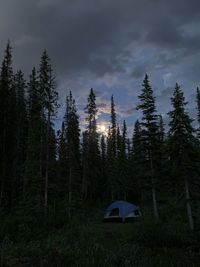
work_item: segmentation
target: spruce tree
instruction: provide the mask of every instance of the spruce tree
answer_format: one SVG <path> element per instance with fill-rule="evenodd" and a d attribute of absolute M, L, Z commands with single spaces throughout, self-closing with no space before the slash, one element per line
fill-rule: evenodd
<path fill-rule="evenodd" d="M 140 123 L 137 119 L 134 125 L 134 130 L 132 140 L 132 156 L 136 164 L 140 164 L 146 160 L 145 151 L 145 149 L 143 141 L 144 141 L 142 128 Z"/>
<path fill-rule="evenodd" d="M 58 198 L 57 196 L 60 205 L 63 207 L 63 203 L 66 203 L 67 190 L 68 186 L 67 185 L 67 181 L 69 166 L 69 161 L 67 155 L 66 135 L 66 129 L 64 121 L 63 121 L 61 126 L 61 130 L 58 131 L 58 174 L 59 178 L 57 182 L 58 188 Z"/>
<path fill-rule="evenodd" d="M 195 146 L 193 134 L 194 130 L 192 126 L 192 120 L 187 113 L 185 109 L 187 102 L 185 102 L 185 97 L 180 87 L 177 83 L 171 100 L 173 110 L 168 113 L 170 118 L 168 140 L 168 145 L 169 155 L 172 172 L 173 177 L 175 178 L 178 192 L 184 186 L 186 205 L 187 213 L 190 229 L 193 230 L 194 228 L 194 224 L 192 212 L 191 191 L 191 184 L 197 170 L 194 162 L 195 156 L 194 158 L 195 150 Z"/>
<path fill-rule="evenodd" d="M 165 171 L 166 157 L 166 147 L 165 142 L 166 144 L 166 139 L 164 125 L 163 119 L 162 115 L 159 115 L 158 118 L 158 136 L 159 140 L 158 157 L 157 166 L 158 170 L 160 173 L 161 174 Z"/>
<path fill-rule="evenodd" d="M 86 187 L 88 187 L 88 190 L 86 190 L 87 194 L 90 199 L 94 198 L 95 195 L 99 195 L 98 189 L 97 186 L 100 181 L 100 158 L 99 139 L 99 135 L 97 132 L 97 124 L 96 119 L 97 115 L 96 98 L 94 91 L 91 88 L 90 93 L 88 99 L 88 103 L 85 109 L 86 115 L 87 127 L 86 132 L 84 135 L 84 143 L 85 141 L 84 147 L 88 149 L 85 150 L 86 154 L 84 157 L 87 161 L 84 161 L 85 166 L 84 167 L 84 171 L 88 171 L 82 175 L 88 180 L 84 182 Z"/>
<path fill-rule="evenodd" d="M 88 195 L 89 183 L 88 175 L 90 172 L 89 166 L 90 168 L 89 160 L 89 150 L 88 139 L 88 135 L 87 131 L 84 131 L 82 134 L 82 146 L 81 150 L 82 158 L 82 190 L 81 188 L 82 194 L 82 200 L 86 200 L 88 199 Z"/>
<path fill-rule="evenodd" d="M 133 188 L 134 188 L 138 189 L 140 197 L 141 203 L 143 205 L 145 193 L 148 182 L 146 178 L 146 173 L 149 168 L 147 170 L 147 165 L 148 161 L 146 153 L 146 149 L 144 133 L 140 122 L 137 119 L 134 125 L 134 129 L 132 139 L 131 161 L 132 167 L 131 165 L 132 175 L 132 180 Z"/>
<path fill-rule="evenodd" d="M 161 143 L 164 143 L 165 136 L 165 132 L 163 118 L 161 114 L 159 116 L 159 141 L 160 139 Z"/>
<path fill-rule="evenodd" d="M 27 106 L 27 102 L 25 97 L 26 89 L 26 83 L 24 79 L 24 76 L 21 70 L 17 72 L 17 73 L 14 77 L 14 84 L 16 92 L 16 110 L 17 114 L 16 123 L 16 132 L 15 130 L 16 138 L 16 145 L 15 170 L 15 174 L 14 176 L 16 180 L 14 196 L 15 201 L 17 204 L 21 198 L 22 200 L 23 190 L 23 183 L 24 171 L 26 155 L 27 140 L 28 130 Z"/>
<path fill-rule="evenodd" d="M 41 126 L 44 122 L 43 123 L 43 118 L 41 115 L 41 101 L 39 87 L 39 83 L 36 74 L 35 68 L 33 68 L 28 85 L 28 129 L 27 148 L 25 166 L 25 170 L 23 186 L 23 202 L 27 207 L 28 210 L 32 209 L 36 211 L 41 207 L 42 203 L 42 194 L 41 196 L 42 188 L 42 178 L 40 169 L 41 163 L 40 153 L 41 149 Z"/>
<path fill-rule="evenodd" d="M 100 140 L 100 144 L 101 160 L 101 182 L 99 186 L 99 190 L 102 192 L 101 196 L 104 200 L 107 195 L 106 189 L 108 188 L 108 183 L 107 178 L 108 180 L 107 173 L 107 162 L 106 158 L 107 154 L 106 141 L 105 135 L 103 134 L 102 133 Z"/>
<path fill-rule="evenodd" d="M 113 185 L 115 196 L 115 198 L 119 199 L 124 198 L 121 196 L 124 189 L 124 184 L 125 180 L 123 176 L 124 169 L 123 154 L 123 139 L 121 133 L 121 131 L 119 125 L 117 125 L 116 138 L 116 158 L 113 158 L 112 167 L 114 176 L 112 177 L 113 179 Z M 112 142 L 112 139 L 111 140 Z M 112 143 L 113 145 L 113 142 Z"/>
<path fill-rule="evenodd" d="M 102 164 L 104 165 L 106 161 L 106 150 L 105 137 L 103 133 L 101 136 L 101 143 L 100 141 L 101 145 L 101 156 Z"/>
<path fill-rule="evenodd" d="M 72 214 L 72 208 L 74 208 L 78 203 L 79 198 L 80 200 L 81 190 L 81 174 L 80 151 L 80 136 L 79 121 L 76 108 L 75 100 L 73 99 L 71 91 L 70 92 L 70 93 L 66 100 L 66 110 L 64 118 L 65 132 L 66 155 L 68 157 L 66 158 L 68 165 L 68 174 L 66 178 L 67 178 L 68 182 L 68 193 L 67 191 L 68 198 L 67 202 L 68 208 L 68 217 L 70 218 Z"/>
<path fill-rule="evenodd" d="M 121 135 L 120 130 L 118 126 L 117 133 L 117 160 L 118 176 L 119 188 L 119 192 L 120 198 L 126 199 L 127 194 L 127 190 L 129 187 L 130 186 L 128 182 L 128 171 L 127 152 L 127 128 L 125 120 L 123 122 L 122 133 Z"/>
<path fill-rule="evenodd" d="M 117 187 L 117 130 L 116 115 L 114 99 L 114 97 L 112 94 L 111 99 L 111 118 L 109 131 L 108 140 L 108 149 L 107 153 L 108 161 L 108 169 L 109 185 L 110 190 L 111 200 L 114 200 L 116 196 L 118 190 Z"/>
<path fill-rule="evenodd" d="M 52 119 L 55 117 L 58 106 L 58 94 L 56 90 L 55 77 L 53 73 L 51 64 L 50 63 L 50 59 L 48 55 L 46 49 L 41 56 L 39 75 L 39 87 L 40 91 L 41 109 L 41 115 L 44 117 L 45 125 L 41 124 L 41 174 L 44 175 L 45 182 L 44 189 L 44 204 L 46 208 L 48 204 L 48 195 L 49 179 L 50 145 L 50 134 L 52 126 Z M 44 158 L 43 160 L 43 156 L 45 156 Z"/>
<path fill-rule="evenodd" d="M 16 138 L 15 134 L 16 122 L 16 94 L 13 80 L 12 59 L 12 49 L 8 41 L 6 48 L 4 57 L 1 68 L 0 77 L 0 121 L 1 125 L 0 136 L 0 172 L 1 181 L 0 188 L 0 205 L 11 207 L 12 197 L 15 185 L 13 179 L 15 171 L 16 151 Z"/>
<path fill-rule="evenodd" d="M 153 203 L 153 207 L 154 213 L 156 220 L 159 220 L 159 216 L 158 209 L 156 194 L 156 174 L 155 167 L 157 158 L 156 157 L 158 145 L 158 129 L 157 118 L 155 102 L 155 98 L 153 94 L 153 91 L 149 83 L 148 76 L 146 73 L 143 83 L 142 93 L 139 96 L 140 103 L 137 108 L 141 110 L 143 114 L 142 121 L 142 123 L 146 147 L 147 155 L 148 162 L 150 171 L 149 175 L 151 182 L 152 199 Z"/>

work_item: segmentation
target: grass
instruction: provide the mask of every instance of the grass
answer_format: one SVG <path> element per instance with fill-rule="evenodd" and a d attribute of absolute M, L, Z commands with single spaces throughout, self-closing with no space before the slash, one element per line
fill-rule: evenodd
<path fill-rule="evenodd" d="M 14 221 L 16 225 L 12 226 L 13 220 L 11 218 L 7 220 L 5 228 L 1 228 L 1 240 L 0 259 L 1 267 L 47 267 L 60 267 L 64 266 L 81 267 L 96 267 L 100 266 L 111 267 L 138 267 L 155 267 L 159 266 L 168 267 L 173 266 L 194 267 L 199 266 L 200 250 L 199 252 L 200 236 L 199 232 L 192 234 L 188 232 L 187 227 L 184 223 L 174 221 L 163 224 L 152 221 L 148 218 L 143 218 L 133 223 L 122 224 L 120 223 L 101 223 L 101 212 L 96 212 L 94 216 L 83 216 L 82 220 L 75 218 L 58 229 L 54 223 L 48 223 L 48 229 L 43 221 L 43 226 L 39 227 L 40 221 L 37 225 L 30 224 L 30 220 L 27 222 Z"/>

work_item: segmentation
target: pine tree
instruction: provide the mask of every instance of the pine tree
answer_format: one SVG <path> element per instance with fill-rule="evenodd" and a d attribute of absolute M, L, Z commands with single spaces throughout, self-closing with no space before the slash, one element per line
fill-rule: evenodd
<path fill-rule="evenodd" d="M 171 150 L 170 156 L 171 154 L 170 159 L 172 159 L 174 164 L 178 165 L 181 161 L 183 156 L 182 152 L 185 146 L 187 147 L 188 144 L 187 139 L 191 140 L 192 134 L 194 131 L 191 124 L 192 122 L 185 110 L 185 106 L 188 104 L 185 101 L 184 95 L 178 84 L 176 84 L 175 89 L 173 94 L 173 98 L 171 98 L 172 105 L 174 109 L 174 110 L 168 113 L 171 120 L 169 124 L 170 127 L 169 132 L 169 136 L 170 152 Z M 173 142 L 177 145 L 173 145 L 172 143 Z"/>
<path fill-rule="evenodd" d="M 116 115 L 114 99 L 114 97 L 112 94 L 111 99 L 111 124 L 109 129 L 108 140 L 107 139 L 108 145 L 107 144 L 108 149 L 107 153 L 108 161 L 108 169 L 109 185 L 110 190 L 111 200 L 114 200 L 118 191 L 117 187 L 117 130 Z"/>
<path fill-rule="evenodd" d="M 122 157 L 125 162 L 127 158 L 127 129 L 126 122 L 124 119 L 123 123 L 122 134 Z"/>
<path fill-rule="evenodd" d="M 84 131 L 82 135 L 82 169 L 82 200 L 87 200 L 88 198 L 88 194 L 89 182 L 88 175 L 90 172 L 89 166 L 90 168 L 89 159 L 89 154 L 88 139 L 88 135 L 87 131 Z"/>
<path fill-rule="evenodd" d="M 120 199 L 124 197 L 121 196 L 123 191 L 124 191 L 124 179 L 123 174 L 124 170 L 123 153 L 123 140 L 120 129 L 119 125 L 117 125 L 116 140 L 116 158 L 111 158 L 112 161 L 113 159 L 112 165 L 114 177 L 113 175 L 112 179 L 113 177 L 113 181 L 112 181 L 115 195 L 115 199 L 116 198 Z M 112 146 L 113 144 L 112 140 L 111 138 Z"/>
<path fill-rule="evenodd" d="M 119 159 L 121 158 L 122 150 L 122 137 L 119 125 L 117 125 L 116 138 L 116 158 L 120 158 Z M 112 138 L 111 141 L 112 143 Z"/>
<path fill-rule="evenodd" d="M 56 114 L 58 106 L 58 94 L 56 90 L 55 78 L 53 74 L 52 67 L 50 63 L 50 59 L 48 55 L 46 49 L 42 54 L 41 58 L 39 74 L 39 83 L 41 102 L 41 114 L 44 118 L 46 123 L 45 130 L 42 123 L 41 126 L 41 173 L 42 171 L 43 152 L 45 156 L 44 165 L 45 186 L 44 191 L 44 204 L 46 208 L 48 205 L 48 198 L 49 176 L 49 162 L 50 150 L 49 152 L 50 146 L 50 133 L 52 125 L 52 119 Z M 44 152 L 42 149 L 44 143 Z"/>
<path fill-rule="evenodd" d="M 53 123 L 51 123 L 49 133 L 49 140 L 48 144 L 49 148 L 49 158 L 48 175 L 49 179 L 48 198 L 48 205 L 49 207 L 51 203 L 51 209 L 54 215 L 55 215 L 56 209 L 56 205 L 58 197 L 58 178 L 59 178 L 57 174 L 57 159 L 56 161 L 57 155 L 57 140 L 54 127 L 53 128 Z"/>
<path fill-rule="evenodd" d="M 134 188 L 138 189 L 140 197 L 141 203 L 142 205 L 144 201 L 144 196 L 145 190 L 147 186 L 149 183 L 147 180 L 148 175 L 146 175 L 146 172 L 150 170 L 149 169 L 148 167 L 147 169 L 148 161 L 146 153 L 146 149 L 144 133 L 140 122 L 137 119 L 134 125 L 134 129 L 132 139 L 131 161 L 132 167 L 131 165 L 132 175 L 132 180 L 133 188 Z"/>
<path fill-rule="evenodd" d="M 191 231 L 194 229 L 194 225 L 192 212 L 191 199 L 191 184 L 195 174 L 196 168 L 194 165 L 194 161 L 195 147 L 193 134 L 194 130 L 192 126 L 192 120 L 187 113 L 185 109 L 187 102 L 185 102 L 184 94 L 177 83 L 171 100 L 173 110 L 168 113 L 171 120 L 169 124 L 170 127 L 169 132 L 168 142 L 169 150 L 169 154 L 172 172 L 176 177 L 176 181 L 178 188 L 181 188 L 184 183 L 185 196 L 187 213 L 190 227 Z M 178 177 L 182 178 L 177 180 L 177 176 Z"/>
<path fill-rule="evenodd" d="M 134 129 L 132 141 L 132 156 L 136 164 L 139 164 L 145 161 L 146 160 L 144 143 L 143 142 L 143 132 L 139 120 L 136 120 L 134 127 Z"/>
<path fill-rule="evenodd" d="M 14 183 L 13 179 L 14 173 L 14 165 L 16 154 L 15 155 L 16 148 L 15 146 L 16 142 L 15 130 L 16 124 L 16 94 L 13 82 L 12 57 L 12 49 L 9 42 L 8 43 L 5 52 L 4 58 L 2 63 L 0 77 L 0 121 L 1 125 L 0 136 L 0 172 L 1 181 L 0 190 L 0 205 L 11 207 L 12 198 L 14 187 Z"/>
<path fill-rule="evenodd" d="M 41 194 L 42 190 L 42 178 L 40 170 L 41 162 L 40 154 L 41 148 L 41 125 L 44 123 L 43 118 L 41 115 L 41 101 L 39 88 L 39 84 L 38 80 L 36 76 L 36 72 L 35 68 L 33 68 L 28 85 L 28 130 L 27 149 L 25 165 L 25 170 L 23 186 L 23 202 L 27 207 L 28 210 L 33 209 L 36 211 L 42 204 L 42 198 Z"/>
<path fill-rule="evenodd" d="M 158 156 L 157 166 L 158 172 L 163 173 L 165 168 L 164 166 L 166 163 L 166 148 L 165 143 L 166 139 L 165 134 L 164 124 L 162 115 L 159 115 L 158 118 L 159 122 L 158 123 L 158 137 L 159 141 Z"/>
<path fill-rule="evenodd" d="M 73 206 L 77 205 L 80 198 L 81 192 L 80 188 L 81 180 L 81 175 L 80 152 L 80 134 L 79 123 L 75 102 L 74 98 L 73 100 L 71 90 L 70 93 L 66 100 L 66 112 L 64 117 L 65 133 L 66 153 L 68 165 L 69 169 L 68 170 L 68 206 L 68 216 L 70 219 L 71 215 Z"/>
<path fill-rule="evenodd" d="M 107 195 L 107 192 L 106 192 L 108 185 L 108 183 L 107 178 L 108 180 L 107 173 L 107 163 L 106 156 L 107 156 L 105 135 L 103 134 L 101 135 L 100 144 L 101 160 L 101 182 L 99 186 L 99 190 L 102 192 L 101 196 L 104 200 Z"/>
<path fill-rule="evenodd" d="M 26 156 L 27 139 L 28 131 L 27 105 L 27 102 L 25 97 L 26 83 L 24 79 L 24 76 L 21 70 L 19 71 L 18 71 L 14 78 L 14 84 L 16 92 L 16 110 L 17 114 L 16 123 L 16 132 L 15 130 L 16 138 L 16 145 L 15 170 L 15 174 L 14 176 L 16 180 L 14 191 L 14 199 L 16 204 L 18 203 L 20 199 L 22 199 L 23 186 L 24 168 Z"/>
<path fill-rule="evenodd" d="M 151 188 L 154 213 L 156 220 L 159 220 L 158 205 L 157 206 L 156 191 L 156 175 L 155 170 L 157 149 L 158 145 L 158 130 L 157 119 L 155 102 L 155 98 L 153 95 L 153 91 L 149 83 L 148 76 L 146 73 L 143 83 L 142 93 L 139 96 L 140 104 L 138 105 L 138 109 L 142 110 L 143 115 L 142 119 L 142 123 L 145 140 L 147 154 L 148 156 L 148 161 L 150 170 Z"/>
<path fill-rule="evenodd" d="M 160 113 L 159 118 L 159 139 L 161 142 L 162 144 L 164 142 L 165 136 L 164 124 L 162 115 Z"/>
<path fill-rule="evenodd" d="M 60 205 L 63 206 L 62 204 L 65 202 L 66 202 L 67 188 L 68 188 L 67 184 L 67 180 L 69 167 L 69 161 L 67 155 L 66 135 L 66 129 L 64 121 L 62 123 L 61 129 L 58 133 L 58 173 L 59 179 L 57 183 L 58 187 L 58 198 L 57 196 Z"/>
<path fill-rule="evenodd" d="M 105 137 L 103 133 L 101 136 L 101 143 L 100 141 L 101 145 L 101 156 L 102 164 L 104 165 L 106 161 L 106 150 Z"/>
<path fill-rule="evenodd" d="M 127 128 L 125 120 L 123 121 L 122 134 L 120 132 L 119 126 L 117 129 L 117 162 L 118 174 L 119 192 L 120 198 L 126 199 L 127 191 L 128 187 L 129 189 L 128 178 L 128 172 L 127 151 Z"/>
<path fill-rule="evenodd" d="M 131 158 L 131 139 L 129 138 L 127 138 L 127 157 L 129 161 Z"/>
<path fill-rule="evenodd" d="M 82 187 L 89 187 L 88 190 L 86 188 L 85 195 L 87 191 L 89 199 L 94 198 L 95 194 L 99 194 L 97 187 L 100 177 L 100 157 L 99 140 L 99 136 L 97 132 L 97 125 L 96 120 L 97 114 L 96 101 L 96 97 L 94 92 L 92 88 L 91 90 L 88 99 L 88 103 L 85 109 L 86 115 L 87 113 L 86 119 L 87 123 L 88 123 L 86 132 L 84 135 L 84 140 L 85 142 L 84 147 L 88 149 L 84 149 L 87 154 L 83 156 L 86 160 L 84 162 L 85 166 L 84 167 L 84 172 L 86 171 L 88 172 L 83 174 L 83 177 L 87 177 L 87 181 L 84 181 L 85 185 Z"/>
<path fill-rule="evenodd" d="M 70 158 L 73 164 L 74 160 L 80 168 L 80 137 L 79 120 L 76 107 L 75 100 L 72 96 L 71 90 L 68 98 L 67 96 L 66 105 L 67 103 L 67 110 L 65 115 L 65 119 L 66 131 L 67 146 L 69 150 L 69 153 L 71 153 Z"/>

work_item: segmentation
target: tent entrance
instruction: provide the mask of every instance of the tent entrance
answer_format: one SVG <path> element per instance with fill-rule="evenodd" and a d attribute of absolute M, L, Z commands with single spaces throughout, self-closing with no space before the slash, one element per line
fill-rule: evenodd
<path fill-rule="evenodd" d="M 115 208 L 112 210 L 111 211 L 109 215 L 109 217 L 119 217 L 119 208 Z"/>

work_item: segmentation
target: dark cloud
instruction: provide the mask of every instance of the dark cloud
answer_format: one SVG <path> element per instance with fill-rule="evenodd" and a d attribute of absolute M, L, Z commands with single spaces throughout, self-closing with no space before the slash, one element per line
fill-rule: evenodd
<path fill-rule="evenodd" d="M 135 66 L 134 70 L 132 72 L 132 76 L 137 79 L 140 78 L 142 78 L 147 71 L 146 72 L 146 68 L 145 65 L 141 65 L 137 64 L 139 65 Z"/>
<path fill-rule="evenodd" d="M 200 6 L 200 0 L 176 0 L 172 1 L 158 0 L 54 0 L 0 0 L 0 55 L 2 55 L 7 39 L 11 40 L 14 53 L 14 67 L 23 69 L 26 74 L 30 73 L 32 66 L 38 66 L 41 53 L 44 48 L 48 50 L 58 77 L 60 94 L 63 98 L 70 89 L 77 94 L 82 105 L 82 100 L 91 87 L 97 88 L 102 103 L 98 106 L 107 113 L 110 105 L 102 106 L 106 99 L 105 95 L 101 92 L 100 87 L 109 94 L 114 93 L 118 96 L 120 105 L 125 94 L 134 88 L 141 88 L 141 79 L 146 72 L 151 74 L 152 79 L 161 92 L 158 97 L 159 107 L 169 109 L 169 103 L 166 99 L 171 91 L 164 88 L 173 87 L 176 81 L 185 84 L 186 95 L 191 95 L 190 90 L 200 84 L 199 71 L 200 64 L 198 59 L 200 54 L 200 18 L 199 14 Z M 134 115 L 134 109 L 123 108 L 124 112 L 118 111 L 123 116 Z M 124 100 L 123 105 L 127 105 Z"/>
<path fill-rule="evenodd" d="M 65 73 L 69 74 L 78 70 L 88 70 L 95 73 L 99 76 L 109 73 L 123 72 L 125 70 L 124 66 L 128 61 L 131 56 L 131 52 L 127 48 L 130 43 L 135 42 L 139 45 L 151 43 L 161 48 L 165 47 L 172 49 L 184 48 L 188 51 L 191 47 L 198 49 L 200 42 L 200 36 L 196 36 L 188 37 L 184 30 L 184 26 L 193 23 L 195 25 L 200 22 L 199 12 L 200 2 L 195 0 L 187 1 L 183 1 L 177 0 L 173 1 L 121 0 L 96 0 L 95 2 L 91 0 L 57 0 L 24 0 L 18 1 L 4 0 L 0 2 L 1 39 L 0 37 L 1 45 L 9 38 L 13 41 L 17 66 L 24 65 L 27 67 L 31 63 L 35 66 L 42 50 L 47 47 L 59 73 Z M 141 65 L 137 67 L 133 73 L 133 77 L 140 77 L 142 72 Z M 189 26 L 186 31 L 191 31 Z"/>

